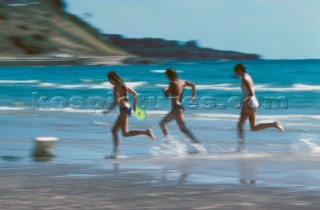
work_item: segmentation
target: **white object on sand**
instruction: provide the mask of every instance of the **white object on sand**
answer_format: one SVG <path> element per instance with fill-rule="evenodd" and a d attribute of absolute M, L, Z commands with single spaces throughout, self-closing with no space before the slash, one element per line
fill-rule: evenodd
<path fill-rule="evenodd" d="M 35 145 L 34 156 L 37 157 L 50 157 L 55 156 L 51 153 L 51 149 L 52 147 L 59 139 L 55 137 L 36 137 L 35 139 L 34 137 Z"/>

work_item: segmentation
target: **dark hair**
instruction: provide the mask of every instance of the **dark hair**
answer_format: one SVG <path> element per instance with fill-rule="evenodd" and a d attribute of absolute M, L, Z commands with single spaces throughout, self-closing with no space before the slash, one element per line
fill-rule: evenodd
<path fill-rule="evenodd" d="M 109 81 L 111 78 L 115 83 L 115 87 L 119 89 L 121 92 L 121 96 L 127 96 L 127 89 L 124 83 L 124 82 L 116 72 L 113 71 L 108 73 L 108 77 Z"/>
<path fill-rule="evenodd" d="M 238 72 L 242 71 L 247 73 L 247 70 L 244 64 L 240 63 L 239 63 L 234 67 L 234 71 Z"/>
<path fill-rule="evenodd" d="M 176 71 L 174 71 L 176 70 L 172 68 L 168 68 L 166 71 L 166 74 L 170 80 L 174 80 L 178 78 L 178 75 Z"/>

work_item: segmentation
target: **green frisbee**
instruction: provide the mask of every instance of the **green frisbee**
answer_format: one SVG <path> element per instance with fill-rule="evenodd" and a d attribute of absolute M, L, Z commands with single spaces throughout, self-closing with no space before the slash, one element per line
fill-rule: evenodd
<path fill-rule="evenodd" d="M 144 108 L 140 107 L 136 107 L 136 110 L 134 112 L 134 117 L 139 120 L 144 120 L 147 116 L 147 114 Z"/>

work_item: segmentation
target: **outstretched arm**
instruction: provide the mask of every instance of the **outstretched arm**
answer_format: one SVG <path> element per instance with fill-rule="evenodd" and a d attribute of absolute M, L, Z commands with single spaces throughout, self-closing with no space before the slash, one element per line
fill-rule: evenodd
<path fill-rule="evenodd" d="M 195 84 L 189 81 L 185 81 L 185 86 L 188 86 L 192 88 L 192 99 L 193 101 L 196 100 L 196 88 Z"/>
<path fill-rule="evenodd" d="M 252 81 L 247 79 L 243 79 L 243 84 L 247 89 L 249 92 L 248 96 L 244 99 L 244 101 L 243 108 L 248 111 L 249 109 L 249 104 L 250 100 L 254 95 L 253 89 L 253 85 Z"/>
<path fill-rule="evenodd" d="M 138 97 L 138 95 L 132 88 L 128 87 L 127 88 L 128 92 L 133 95 L 134 98 L 133 107 L 134 112 L 136 109 Z"/>
<path fill-rule="evenodd" d="M 244 84 L 246 88 L 249 92 L 248 96 L 244 99 L 245 102 L 251 99 L 254 95 L 253 89 L 253 85 L 252 81 L 251 81 L 247 79 L 243 79 L 243 84 Z"/>
<path fill-rule="evenodd" d="M 119 96 L 118 95 L 118 91 L 117 93 L 116 89 L 114 89 L 114 100 L 112 104 L 107 108 L 108 109 L 102 112 L 104 115 L 109 113 L 110 112 L 116 107 L 118 100 Z"/>
<path fill-rule="evenodd" d="M 170 83 L 169 87 L 164 89 L 164 91 L 165 97 L 169 97 L 171 93 L 173 82 L 170 82 Z"/>

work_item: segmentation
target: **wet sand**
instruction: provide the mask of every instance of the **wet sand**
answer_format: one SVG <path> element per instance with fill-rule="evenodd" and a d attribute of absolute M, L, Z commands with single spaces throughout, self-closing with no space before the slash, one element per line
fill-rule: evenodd
<path fill-rule="evenodd" d="M 227 184 L 212 176 L 210 182 L 205 183 L 189 181 L 190 173 L 205 175 L 207 169 L 202 166 L 202 171 L 190 169 L 188 173 L 178 172 L 176 167 L 162 167 L 141 161 L 141 168 L 137 163 L 133 165 L 128 161 L 98 160 L 99 164 L 75 163 L 66 164 L 49 162 L 35 162 L 23 165 L 15 164 L 1 167 L 0 178 L 1 191 L 0 196 L 0 205 L 2 210 L 11 209 L 112 209 L 247 209 L 311 209 L 315 210 L 320 209 L 319 191 L 311 190 L 299 190 L 299 188 L 271 187 L 260 185 L 259 181 L 253 182 L 241 180 L 237 183 Z"/>

